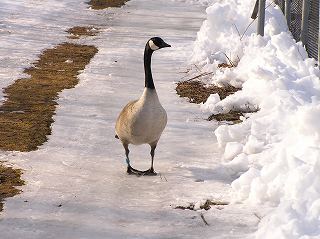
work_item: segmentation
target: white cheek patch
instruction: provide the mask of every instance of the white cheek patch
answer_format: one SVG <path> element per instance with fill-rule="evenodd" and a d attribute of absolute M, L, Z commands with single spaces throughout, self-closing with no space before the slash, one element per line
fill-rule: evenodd
<path fill-rule="evenodd" d="M 159 49 L 159 48 L 156 44 L 155 46 L 154 42 L 151 40 L 150 39 L 148 43 L 150 48 L 154 51 Z"/>

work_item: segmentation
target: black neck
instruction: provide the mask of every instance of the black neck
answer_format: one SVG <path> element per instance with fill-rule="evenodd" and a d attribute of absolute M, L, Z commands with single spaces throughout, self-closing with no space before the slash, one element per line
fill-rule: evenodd
<path fill-rule="evenodd" d="M 145 79 L 145 87 L 149 88 L 150 89 L 155 89 L 155 88 L 152 76 L 151 67 L 151 58 L 153 51 L 149 46 L 147 42 L 144 53 L 144 61 Z"/>

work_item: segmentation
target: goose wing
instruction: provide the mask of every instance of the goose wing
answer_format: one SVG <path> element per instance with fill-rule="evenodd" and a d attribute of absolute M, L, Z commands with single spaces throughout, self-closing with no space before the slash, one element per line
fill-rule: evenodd
<path fill-rule="evenodd" d="M 116 134 L 123 142 L 129 140 L 128 137 L 130 137 L 131 132 L 131 128 L 132 122 L 135 106 L 138 100 L 134 100 L 134 101 L 129 102 L 122 110 L 120 113 L 116 122 L 116 126 L 115 128 Z"/>

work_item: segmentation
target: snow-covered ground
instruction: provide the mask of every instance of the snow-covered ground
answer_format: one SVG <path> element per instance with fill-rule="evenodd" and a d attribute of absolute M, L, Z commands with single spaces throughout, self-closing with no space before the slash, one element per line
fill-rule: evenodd
<path fill-rule="evenodd" d="M 204 112 L 216 113 L 227 112 L 232 109 L 249 110 L 259 109 L 258 113 L 248 114 L 243 123 L 229 126 L 225 125 L 219 127 L 214 131 L 220 147 L 224 152 L 223 158 L 226 166 L 242 175 L 232 182 L 234 201 L 239 201 L 254 205 L 271 205 L 276 207 L 263 218 L 258 230 L 255 234 L 256 238 L 286 238 L 290 239 L 299 238 L 320 238 L 320 126 L 319 122 L 320 112 L 320 73 L 315 60 L 308 58 L 305 50 L 301 44 L 295 42 L 287 28 L 285 19 L 279 8 L 267 2 L 265 36 L 261 37 L 254 34 L 256 27 L 256 21 L 247 29 L 251 21 L 250 17 L 255 1 L 251 0 L 241 1 L 228 0 L 215 3 L 207 9 L 207 19 L 203 24 L 199 32 L 194 46 L 193 57 L 194 62 L 202 65 L 204 71 L 210 71 L 214 73 L 211 82 L 219 85 L 230 84 L 243 89 L 221 101 L 217 95 L 212 95 L 206 103 L 200 106 Z M 224 53 L 236 63 L 237 67 L 229 69 L 218 69 L 218 64 L 227 61 Z"/>
<path fill-rule="evenodd" d="M 68 40 L 65 30 L 76 25 L 94 25 L 102 30 L 97 36 L 73 41 L 80 43 L 97 45 L 99 51 L 80 76 L 81 82 L 74 88 L 60 93 L 59 104 L 49 141 L 32 153 L 0 152 L 0 159 L 25 170 L 23 176 L 27 183 L 23 188 L 23 193 L 6 201 L 4 210 L 0 215 L 0 239 L 23 238 L 245 238 L 320 238 L 320 147 L 319 109 L 320 93 L 319 69 L 315 68 L 315 61 L 309 58 L 300 43 L 295 43 L 287 29 L 284 17 L 279 9 L 267 3 L 265 38 L 253 34 L 256 28 L 255 22 L 247 29 L 255 0 L 236 1 L 192 0 L 131 0 L 123 8 L 98 11 L 88 9 L 86 3 L 75 0 L 12 1 L 2 0 L 0 10 L 0 88 L 8 86 L 21 76 L 22 71 L 34 61 L 42 50 Z M 169 122 L 156 151 L 155 168 L 162 177 L 138 177 L 126 175 L 123 147 L 114 137 L 114 124 L 118 113 L 128 101 L 139 97 L 143 89 L 143 48 L 148 38 L 156 35 L 160 36 L 173 47 L 156 52 L 153 58 L 153 73 L 160 100 L 167 111 Z M 183 77 L 191 56 L 193 62 L 201 66 L 203 71 L 214 72 L 211 83 L 239 85 L 243 89 L 221 101 L 215 94 L 207 102 L 199 107 L 177 97 L 174 83 Z M 260 109 L 238 125 L 221 125 L 203 120 L 207 113 L 227 112 L 231 109 Z M 207 199 L 231 202 L 229 206 L 215 207 L 208 211 L 177 210 L 175 206 L 203 201 Z M 149 147 L 130 147 L 133 166 L 143 169 L 149 166 Z M 226 61 L 225 53 L 238 65 L 234 68 L 218 69 L 218 64 Z M 201 219 L 201 212 L 209 226 Z"/>
<path fill-rule="evenodd" d="M 88 10 L 86 4 L 73 0 L 57 0 L 31 1 L 21 0 L 17 1 L 1 1 L 0 35 L 1 55 L 0 62 L 1 88 L 9 85 L 21 74 L 22 70 L 34 61 L 41 50 L 67 40 L 64 30 L 75 25 L 94 25 L 102 30 L 96 37 L 76 40 L 76 42 L 96 45 L 100 50 L 80 76 L 81 82 L 73 89 L 63 91 L 60 95 L 59 104 L 49 140 L 39 150 L 27 153 L 11 152 L 0 152 L 0 159 L 24 170 L 25 185 L 22 194 L 8 199 L 0 216 L 0 239 L 22 238 L 26 239 L 49 238 L 216 238 L 243 238 L 255 232 L 264 210 L 240 204 L 234 204 L 205 211 L 176 210 L 174 206 L 209 199 L 232 202 L 231 182 L 236 179 L 233 169 L 219 164 L 221 153 L 214 132 L 217 124 L 205 121 L 199 107 L 177 97 L 174 83 L 181 78 L 192 53 L 192 44 L 205 17 L 204 6 L 196 1 L 166 0 L 153 1 L 143 0 L 131 0 L 124 8 L 99 11 Z M 143 49 L 148 38 L 157 35 L 173 46 L 155 53 L 153 59 L 153 73 L 159 97 L 168 114 L 168 124 L 156 150 L 155 169 L 162 177 L 136 177 L 127 175 L 122 145 L 114 138 L 114 125 L 117 115 L 125 103 L 140 96 L 143 89 Z M 131 161 L 135 167 L 143 169 L 149 166 L 149 147 L 131 147 Z M 199 214 L 202 213 L 209 225 L 205 225 Z"/>

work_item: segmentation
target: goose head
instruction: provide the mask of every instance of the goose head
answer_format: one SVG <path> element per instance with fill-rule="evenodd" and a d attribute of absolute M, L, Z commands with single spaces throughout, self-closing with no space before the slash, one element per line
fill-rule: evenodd
<path fill-rule="evenodd" d="M 158 37 L 154 37 L 150 39 L 149 40 L 147 44 L 148 47 L 153 51 L 159 50 L 159 49 L 167 47 L 171 47 L 171 45 L 167 44 L 162 38 Z"/>
<path fill-rule="evenodd" d="M 155 89 L 155 88 L 152 76 L 151 67 L 151 57 L 154 51 L 167 47 L 171 47 L 170 45 L 165 42 L 164 41 L 164 40 L 159 37 L 154 37 L 150 39 L 149 39 L 146 44 L 144 54 L 144 58 L 145 78 L 145 87 L 151 89 Z"/>

